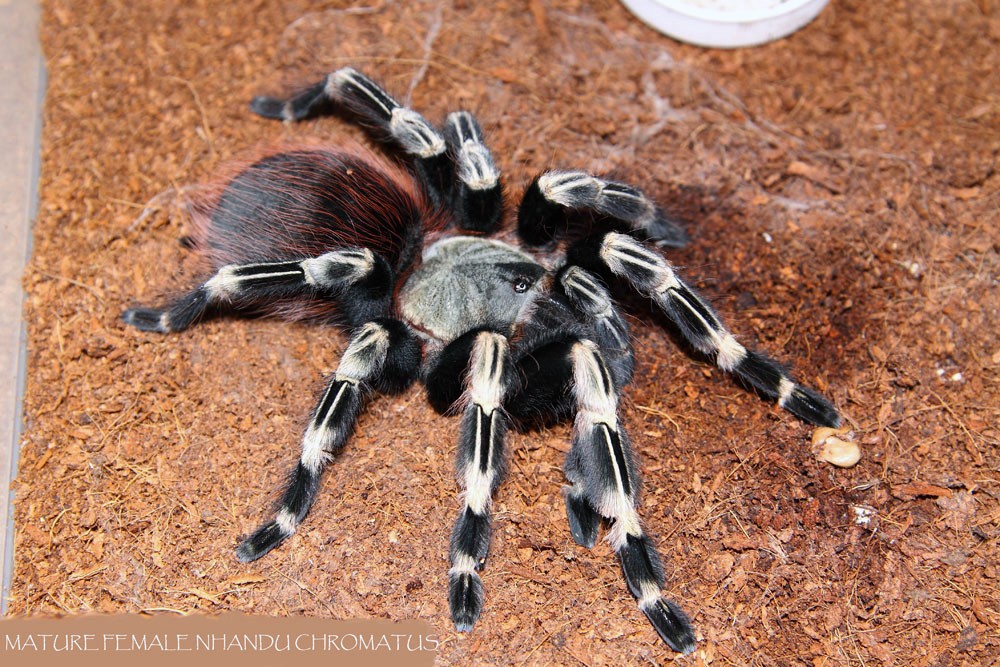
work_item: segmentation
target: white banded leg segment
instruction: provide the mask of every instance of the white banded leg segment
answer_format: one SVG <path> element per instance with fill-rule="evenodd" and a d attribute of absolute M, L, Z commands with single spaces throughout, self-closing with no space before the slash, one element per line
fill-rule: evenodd
<path fill-rule="evenodd" d="M 441 134 L 419 113 L 401 105 L 376 83 L 355 69 L 348 67 L 334 72 L 327 77 L 326 93 L 331 99 L 343 104 L 362 117 L 387 132 L 405 152 L 415 157 L 426 159 L 443 154 L 446 149 L 446 144 Z"/>
<path fill-rule="evenodd" d="M 498 229 L 503 211 L 503 198 L 499 172 L 492 155 L 486 144 L 481 127 L 473 115 L 465 110 L 448 114 L 444 128 L 444 135 L 454 164 L 455 178 L 450 202 L 457 225 L 460 229 L 488 233 Z"/>
<path fill-rule="evenodd" d="M 595 325 L 597 332 L 597 343 L 605 353 L 630 353 L 629 331 L 624 319 L 614 304 L 607 290 L 594 275 L 578 266 L 568 266 L 560 277 L 560 282 L 567 297 L 575 309 Z"/>
<path fill-rule="evenodd" d="M 636 231 L 660 244 L 676 247 L 684 245 L 687 241 L 687 235 L 674 221 L 667 218 L 658 207 L 637 188 L 623 183 L 604 180 L 581 171 L 549 171 L 537 177 L 526 194 L 530 204 L 524 212 L 525 218 L 519 217 L 522 232 L 529 231 L 524 228 L 533 224 L 546 228 L 538 231 L 553 236 L 559 232 L 555 219 L 561 214 L 565 218 L 565 211 L 589 211 L 624 224 L 625 228 Z M 530 214 L 535 221 L 527 219 Z"/>
<path fill-rule="evenodd" d="M 305 281 L 303 268 L 301 262 L 278 262 L 241 265 L 229 265 L 221 267 L 214 276 L 203 284 L 211 302 L 225 302 L 245 297 L 259 291 L 289 286 L 302 287 Z"/>
<path fill-rule="evenodd" d="M 627 532 L 641 531 L 635 509 L 638 487 L 638 479 L 628 436 L 618 425 L 617 410 L 618 394 L 607 367 L 596 345 L 591 341 L 580 341 L 571 348 L 570 354 L 573 367 L 573 389 L 577 411 L 574 426 L 574 440 L 566 462 L 566 475 L 573 485 L 566 498 L 576 500 L 585 499 L 598 514 L 615 521 L 609 538 L 616 549 Z M 585 524 L 585 516 L 570 516 L 571 525 L 575 523 Z M 567 503 L 568 513 L 576 509 Z"/>
<path fill-rule="evenodd" d="M 165 333 L 182 331 L 201 319 L 211 308 L 222 305 L 232 306 L 244 301 L 259 300 L 299 293 L 307 286 L 301 262 L 290 261 L 223 266 L 208 280 L 162 309 L 146 308 L 132 308 L 123 313 L 122 318 L 124 322 L 141 330 Z"/>
<path fill-rule="evenodd" d="M 644 613 L 663 641 L 674 650 L 683 654 L 688 654 L 696 648 L 696 640 L 693 627 L 687 615 L 676 603 L 663 597 L 660 591 L 666 581 L 661 559 L 650 538 L 642 533 L 636 535 L 628 534 L 622 544 L 617 550 L 625 579 L 630 591 L 637 601 L 639 609 Z"/>
<path fill-rule="evenodd" d="M 450 549 L 449 600 L 453 621 L 459 631 L 470 631 L 480 614 L 483 602 L 483 587 L 478 572 L 484 566 L 490 543 L 491 527 L 489 514 L 492 495 L 505 473 L 505 444 L 508 425 L 502 410 L 502 401 L 508 387 L 508 343 L 506 337 L 490 332 L 482 332 L 476 337 L 469 359 L 466 394 L 467 406 L 463 415 L 458 446 L 457 468 L 464 491 L 463 506 L 452 533 Z"/>
<path fill-rule="evenodd" d="M 661 255 L 630 236 L 613 232 L 605 235 L 600 250 L 600 258 L 613 273 L 629 282 L 637 291 L 655 301 L 678 327 L 685 338 L 697 349 L 703 353 L 716 356 L 718 364 L 725 370 L 732 370 L 739 362 L 746 351 L 723 326 L 715 312 L 679 278 L 671 266 Z"/>
<path fill-rule="evenodd" d="M 140 329 L 165 333 L 184 330 L 204 316 L 210 309 L 221 306 L 234 308 L 317 292 L 332 296 L 338 295 L 350 286 L 379 274 L 389 275 L 388 265 L 368 249 L 345 249 L 330 252 L 318 257 L 304 260 L 225 265 L 208 280 L 164 309 L 134 308 L 126 311 L 122 317 L 125 322 Z"/>
<path fill-rule="evenodd" d="M 299 461 L 289 478 L 274 518 L 241 542 L 236 551 L 237 558 L 244 562 L 256 560 L 277 546 L 294 532 L 305 517 L 315 500 L 322 472 L 335 453 L 342 448 L 353 430 L 361 410 L 364 394 L 364 383 L 374 379 L 381 373 L 390 349 L 390 333 L 382 325 L 373 322 L 360 327 L 352 338 L 336 371 L 328 382 L 314 411 L 302 439 L 302 450 Z"/>
<path fill-rule="evenodd" d="M 643 230 L 651 228 L 659 215 L 656 205 L 635 187 L 623 183 L 604 180 L 581 171 L 551 171 L 543 174 L 537 180 L 539 190 L 546 200 L 568 209 L 579 210 L 590 210 L 627 223 L 632 229 Z"/>
<path fill-rule="evenodd" d="M 807 422 L 835 426 L 839 423 L 839 416 L 831 404 L 816 392 L 797 384 L 777 362 L 763 354 L 744 348 L 724 326 L 715 310 L 678 277 L 672 268 L 661 256 L 630 236 L 616 233 L 607 233 L 599 249 L 600 258 L 613 273 L 629 282 L 636 290 L 653 300 L 676 325 L 683 336 L 695 349 L 714 358 L 716 365 L 767 398 L 778 401 L 781 406 Z"/>
<path fill-rule="evenodd" d="M 499 183 L 499 171 L 496 166 L 492 154 L 486 145 L 481 127 L 473 115 L 466 111 L 449 113 L 445 125 L 445 135 L 455 154 L 457 177 L 469 188 L 476 191 L 489 190 L 497 187 Z"/>
<path fill-rule="evenodd" d="M 331 73 L 321 82 L 313 85 L 288 99 L 257 96 L 251 103 L 252 110 L 264 117 L 290 121 L 337 112 L 343 112 L 370 132 L 377 141 L 389 141 L 408 156 L 429 189 L 429 193 L 436 206 L 445 203 L 451 169 L 447 155 L 447 145 L 442 135 L 419 113 L 400 104 L 379 85 L 356 69 L 346 67 Z"/>
<path fill-rule="evenodd" d="M 381 141 L 388 140 L 409 157 L 433 204 L 439 206 L 447 204 L 453 170 L 447 152 L 447 144 L 442 134 L 419 113 L 401 105 L 379 85 L 355 69 L 348 67 L 329 74 L 326 83 L 326 94 L 336 105 L 350 110 L 362 123 L 374 131 L 375 138 Z"/>

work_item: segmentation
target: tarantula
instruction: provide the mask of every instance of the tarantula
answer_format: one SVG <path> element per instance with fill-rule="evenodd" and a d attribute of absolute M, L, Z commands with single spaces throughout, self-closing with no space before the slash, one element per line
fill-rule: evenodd
<path fill-rule="evenodd" d="M 474 116 L 466 111 L 449 114 L 441 131 L 357 70 L 345 67 L 289 98 L 256 97 L 250 108 L 262 117 L 292 121 L 333 113 L 363 126 L 398 159 L 391 163 L 359 146 L 283 148 L 240 168 L 196 214 L 190 245 L 205 255 L 215 273 L 164 308 L 133 307 L 122 314 L 125 323 L 145 331 L 178 333 L 209 314 L 260 313 L 347 327 L 351 340 L 312 413 L 301 442 L 302 452 L 272 519 L 240 542 L 235 555 L 244 563 L 260 558 L 294 533 L 315 501 L 322 471 L 350 435 L 366 400 L 373 394 L 396 394 L 420 379 L 435 410 L 461 413 L 456 466 L 464 494 L 450 542 L 449 599 L 452 618 L 459 631 L 471 630 L 484 606 L 481 577 L 491 536 L 490 500 L 506 471 L 505 442 L 508 430 L 574 417 L 573 443 L 565 461 L 565 506 L 572 538 L 583 547 L 594 546 L 602 520 L 609 526 L 607 538 L 619 557 L 628 588 L 662 639 L 675 651 L 689 653 L 697 645 L 692 624 L 678 605 L 660 595 L 665 578 L 661 559 L 637 512 L 639 477 L 632 447 L 618 416 L 619 396 L 633 376 L 633 353 L 627 325 L 609 290 L 627 287 L 657 305 L 691 346 L 741 382 L 809 423 L 837 427 L 840 417 L 826 398 L 796 383 L 777 362 L 738 343 L 705 300 L 684 283 L 655 247 L 684 245 L 684 230 L 638 189 L 579 171 L 547 171 L 529 182 L 517 210 L 516 239 L 487 238 L 501 231 L 504 210 L 501 177 Z"/>

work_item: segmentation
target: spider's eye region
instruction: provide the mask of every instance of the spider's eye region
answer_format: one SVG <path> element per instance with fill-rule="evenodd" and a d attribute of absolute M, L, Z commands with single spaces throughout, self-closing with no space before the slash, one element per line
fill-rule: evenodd
<path fill-rule="evenodd" d="M 523 276 L 518 276 L 512 283 L 514 291 L 519 294 L 527 292 L 533 283 L 533 282 L 529 277 Z"/>

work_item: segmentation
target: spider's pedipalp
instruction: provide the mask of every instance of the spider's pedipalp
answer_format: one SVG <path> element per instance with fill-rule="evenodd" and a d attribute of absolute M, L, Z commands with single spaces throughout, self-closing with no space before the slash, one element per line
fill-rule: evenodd
<path fill-rule="evenodd" d="M 321 473 L 333 455 L 343 447 L 353 430 L 366 395 L 372 388 L 398 392 L 417 378 L 419 363 L 419 347 L 414 336 L 404 324 L 396 320 L 384 319 L 367 323 L 356 330 L 336 370 L 327 383 L 303 436 L 300 459 L 290 476 L 273 519 L 259 528 L 239 544 L 236 553 L 238 559 L 246 563 L 260 558 L 293 534 L 312 506 L 318 490 Z"/>
<path fill-rule="evenodd" d="M 518 211 L 518 232 L 523 241 L 533 246 L 546 245 L 557 239 L 571 226 L 572 216 L 582 214 L 596 215 L 615 226 L 634 232 L 663 246 L 678 247 L 685 245 L 688 240 L 686 232 L 638 189 L 623 183 L 604 180 L 582 171 L 550 171 L 537 176 L 527 188 Z"/>
<path fill-rule="evenodd" d="M 778 362 L 761 353 L 746 348 L 727 330 L 712 307 L 680 279 L 664 258 L 629 235 L 610 232 L 601 236 L 583 240 L 570 250 L 570 260 L 586 266 L 602 266 L 613 275 L 623 279 L 639 292 L 654 301 L 676 326 L 684 338 L 697 350 L 713 358 L 718 367 L 731 374 L 743 383 L 803 420 L 816 425 L 837 427 L 841 421 L 836 409 L 824 398 L 814 391 L 797 384 Z"/>
<path fill-rule="evenodd" d="M 503 211 L 502 190 L 499 171 L 485 142 L 481 127 L 473 115 L 465 110 L 449 114 L 444 124 L 444 134 L 454 161 L 457 181 L 454 187 L 451 206 L 455 217 L 455 223 L 461 229 L 487 233 L 495 231 L 499 226 Z"/>

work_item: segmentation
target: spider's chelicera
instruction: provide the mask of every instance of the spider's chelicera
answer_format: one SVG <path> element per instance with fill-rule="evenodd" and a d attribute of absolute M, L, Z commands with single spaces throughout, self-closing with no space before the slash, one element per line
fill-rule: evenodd
<path fill-rule="evenodd" d="M 358 71 L 346 67 L 288 99 L 257 97 L 250 106 L 260 116 L 291 121 L 333 113 L 357 122 L 399 157 L 402 167 L 357 146 L 305 146 L 280 150 L 243 166 L 196 212 L 191 241 L 215 271 L 204 282 L 163 308 L 131 308 L 122 315 L 125 322 L 144 331 L 180 332 L 211 313 L 264 313 L 347 327 L 351 338 L 335 372 L 328 379 L 302 438 L 302 452 L 272 519 L 240 543 L 235 553 L 242 562 L 258 559 L 294 533 L 314 502 L 323 468 L 347 440 L 365 402 L 372 394 L 401 392 L 419 379 L 438 412 L 462 412 L 456 466 L 464 494 L 450 544 L 449 597 L 452 617 L 459 630 L 471 630 L 484 606 L 481 577 L 489 546 L 491 498 L 506 470 L 505 440 L 508 430 L 573 417 L 573 443 L 565 462 L 565 505 L 572 539 L 586 547 L 594 546 L 602 521 L 608 526 L 607 538 L 618 555 L 629 590 L 662 639 L 676 651 L 691 652 L 697 641 L 686 613 L 660 594 L 665 580 L 661 559 L 637 512 L 638 472 L 633 450 L 618 413 L 619 396 L 633 375 L 633 352 L 627 327 L 610 291 L 630 289 L 657 305 L 691 346 L 741 382 L 810 424 L 838 426 L 838 413 L 826 399 L 793 381 L 777 362 L 736 342 L 711 306 L 682 281 L 656 248 L 684 245 L 686 234 L 638 189 L 577 171 L 546 171 L 528 184 L 517 211 L 516 233 L 502 235 L 503 195 L 498 171 L 475 118 L 468 112 L 451 113 L 440 131 Z"/>

